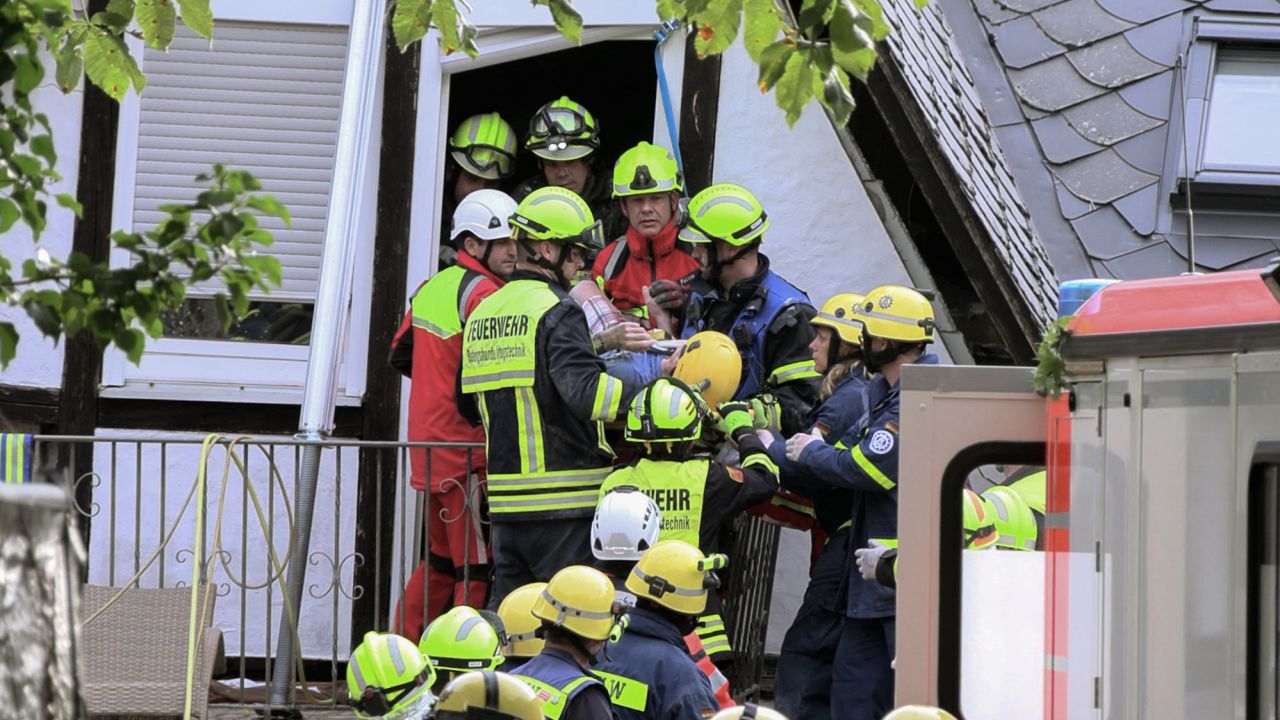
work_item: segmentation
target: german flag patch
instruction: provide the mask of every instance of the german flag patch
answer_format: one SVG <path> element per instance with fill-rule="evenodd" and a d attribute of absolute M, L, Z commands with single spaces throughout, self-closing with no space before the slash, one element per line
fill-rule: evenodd
<path fill-rule="evenodd" d="M 727 472 L 732 480 L 738 483 L 744 483 L 744 474 L 741 469 L 734 467 L 727 467 Z"/>
<path fill-rule="evenodd" d="M 896 434 L 900 434 L 899 426 L 896 422 L 890 421 L 885 422 L 885 429 Z"/>

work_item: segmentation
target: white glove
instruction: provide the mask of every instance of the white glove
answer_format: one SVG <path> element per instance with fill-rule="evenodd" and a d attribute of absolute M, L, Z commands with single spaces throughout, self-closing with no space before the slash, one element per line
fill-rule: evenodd
<path fill-rule="evenodd" d="M 756 433 L 763 445 L 767 448 L 773 444 L 775 437 L 772 432 L 766 429 L 757 429 Z"/>
<path fill-rule="evenodd" d="M 876 567 L 881 557 L 889 548 L 876 541 L 872 540 L 867 548 L 859 549 L 855 551 L 857 566 L 864 580 L 876 581 Z"/>
<path fill-rule="evenodd" d="M 804 448 L 811 442 L 823 440 L 820 436 L 816 434 L 799 433 L 788 439 L 786 443 L 786 457 L 793 462 L 797 462 Z"/>

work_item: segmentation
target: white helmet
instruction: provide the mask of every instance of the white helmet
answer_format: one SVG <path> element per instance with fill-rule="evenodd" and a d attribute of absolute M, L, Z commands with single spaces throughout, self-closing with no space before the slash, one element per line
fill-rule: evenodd
<path fill-rule="evenodd" d="M 594 557 L 601 560 L 638 561 L 643 553 L 657 542 L 662 524 L 660 508 L 648 495 L 633 488 L 623 486 L 604 494 L 597 507 L 591 528 L 591 546 Z"/>
<path fill-rule="evenodd" d="M 493 189 L 480 189 L 470 193 L 460 202 L 453 214 L 450 238 L 455 243 L 464 232 L 469 232 L 479 239 L 489 241 L 505 239 L 511 237 L 511 229 L 508 222 L 511 215 L 515 212 L 517 204 L 513 198 L 501 191 Z"/>

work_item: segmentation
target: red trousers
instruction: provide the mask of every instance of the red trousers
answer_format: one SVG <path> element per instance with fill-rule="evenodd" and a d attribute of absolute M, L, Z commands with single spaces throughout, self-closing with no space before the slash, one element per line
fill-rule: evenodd
<path fill-rule="evenodd" d="M 464 605 L 480 608 L 485 607 L 490 579 L 490 552 L 483 492 L 478 482 L 469 499 L 464 482 L 445 480 L 438 492 L 429 493 L 424 519 L 428 540 L 427 556 L 417 567 L 407 583 L 393 619 L 393 627 L 397 633 L 417 642 L 427 624 L 452 607 Z"/>

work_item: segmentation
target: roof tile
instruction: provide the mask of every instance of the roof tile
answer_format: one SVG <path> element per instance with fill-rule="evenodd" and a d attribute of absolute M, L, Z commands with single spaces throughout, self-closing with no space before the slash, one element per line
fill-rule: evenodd
<path fill-rule="evenodd" d="M 1051 163 L 1060 164 L 1069 162 L 1104 149 L 1104 146 L 1096 144 L 1086 139 L 1069 125 L 1061 114 L 1055 114 L 1033 121 L 1031 124 L 1044 155 Z"/>
<path fill-rule="evenodd" d="M 1015 68 L 1022 68 L 1064 53 L 1066 49 L 1045 35 L 1030 16 L 1024 16 L 998 26 L 991 33 L 997 49 L 1006 65 Z"/>
<path fill-rule="evenodd" d="M 1114 202 L 1113 206 L 1124 218 L 1136 233 L 1146 236 L 1154 233 L 1159 207 L 1159 183 L 1155 183 L 1119 199 Z"/>
<path fill-rule="evenodd" d="M 1174 98 L 1172 94 L 1174 71 L 1167 70 L 1161 73 L 1126 86 L 1119 90 L 1120 96 L 1132 107 L 1143 114 L 1163 120 L 1168 120 Z"/>
<path fill-rule="evenodd" d="M 1183 17 L 1179 14 L 1168 16 L 1153 22 L 1137 27 L 1126 32 L 1125 36 L 1136 51 L 1148 59 L 1171 68 L 1176 61 L 1180 39 L 1183 29 Z"/>
<path fill-rule="evenodd" d="M 1099 204 L 1106 204 L 1156 182 L 1159 177 L 1138 170 L 1124 161 L 1114 150 L 1108 149 L 1065 165 L 1051 166 L 1051 170 L 1066 186 L 1071 192 L 1082 199 Z"/>
<path fill-rule="evenodd" d="M 1276 254 L 1276 246 L 1271 240 L 1259 238 L 1247 238 L 1217 235 L 1201 238 L 1198 234 L 1195 247 L 1196 266 L 1216 270 L 1221 270 L 1259 257 L 1266 258 Z M 1167 236 L 1171 246 L 1183 258 L 1187 258 L 1187 236 L 1180 233 L 1171 233 Z"/>
<path fill-rule="evenodd" d="M 1177 254 L 1169 244 L 1161 239 L 1152 239 L 1147 246 L 1136 251 L 1104 262 L 1108 270 L 1115 277 L 1127 279 L 1145 279 L 1177 275 L 1186 269 L 1184 259 Z"/>
<path fill-rule="evenodd" d="M 1079 198 L 1072 194 L 1062 183 L 1058 182 L 1055 186 L 1056 194 L 1064 217 L 1068 220 L 1073 220 L 1085 214 L 1096 210 L 1099 206 Z"/>
<path fill-rule="evenodd" d="M 1105 88 L 1086 82 L 1064 57 L 1059 57 L 1022 69 L 1012 69 L 1008 71 L 1013 88 L 1024 102 L 1039 110 L 1053 112 L 1072 106 L 1105 93 Z"/>
<path fill-rule="evenodd" d="M 975 7 L 985 20 L 995 25 L 1002 23 L 1021 16 L 1021 13 L 1013 11 L 997 3 L 996 0 L 975 0 Z"/>
<path fill-rule="evenodd" d="M 1109 93 L 1065 110 L 1062 114 L 1074 129 L 1088 140 L 1103 145 L 1111 145 L 1161 125 L 1163 121 L 1152 118 L 1136 111 L 1115 93 Z"/>
<path fill-rule="evenodd" d="M 1162 174 L 1165 162 L 1167 143 L 1168 124 L 1166 123 L 1153 129 L 1118 143 L 1113 146 L 1125 161 L 1142 171 L 1154 174 Z"/>
<path fill-rule="evenodd" d="M 1068 59 L 1080 74 L 1089 82 L 1111 88 L 1117 88 L 1161 71 L 1165 67 L 1147 59 L 1136 51 L 1122 35 L 1117 35 L 1069 53 Z"/>
<path fill-rule="evenodd" d="M 1132 28 L 1135 24 L 1121 19 L 1107 12 L 1094 0 L 1067 0 L 1034 13 L 1033 17 L 1048 36 L 1066 46 L 1077 48 Z"/>
<path fill-rule="evenodd" d="M 1104 206 L 1070 222 L 1091 257 L 1108 260 L 1132 251 L 1142 246 L 1145 241 L 1132 230 L 1129 224 L 1120 214 L 1110 207 Z"/>
<path fill-rule="evenodd" d="M 1033 12 L 1062 1 L 1060 0 L 995 0 L 999 5 L 1016 12 L 1023 14 Z"/>
<path fill-rule="evenodd" d="M 1144 24 L 1161 17 L 1184 11 L 1190 4 L 1181 0 L 1098 0 L 1099 5 L 1110 14 L 1127 21 L 1140 24 Z"/>

